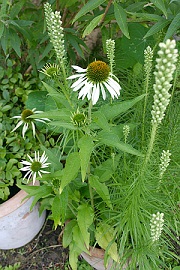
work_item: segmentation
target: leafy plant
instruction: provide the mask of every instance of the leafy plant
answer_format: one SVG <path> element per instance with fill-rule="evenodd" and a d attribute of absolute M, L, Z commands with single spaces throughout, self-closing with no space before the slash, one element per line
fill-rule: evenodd
<path fill-rule="evenodd" d="M 172 97 L 174 93 L 179 70 L 175 71 L 178 59 L 178 51 L 175 47 L 175 41 L 168 40 L 161 44 L 157 55 L 154 51 L 156 59 L 155 72 L 152 79 L 153 67 L 153 50 L 150 46 L 157 46 L 154 42 L 148 39 L 146 43 L 141 43 L 144 27 L 139 26 L 140 33 L 134 46 L 128 42 L 126 37 L 121 41 L 130 53 L 127 43 L 132 50 L 138 50 L 138 57 L 134 61 L 140 61 L 143 76 L 134 76 L 135 84 L 131 81 L 131 70 L 127 69 L 126 78 L 118 83 L 118 78 L 113 74 L 116 61 L 114 53 L 115 49 L 115 41 L 110 39 L 106 43 L 109 66 L 104 61 L 98 60 L 92 62 L 84 68 L 73 66 L 77 74 L 71 75 L 66 52 L 61 18 L 59 12 L 53 12 L 51 6 L 46 2 L 45 7 L 45 14 L 50 40 L 54 47 L 57 59 L 56 63 L 45 65 L 41 71 L 48 79 L 42 83 L 48 94 L 43 100 L 44 112 L 38 115 L 39 119 L 50 119 L 48 127 L 51 143 L 47 146 L 39 139 L 39 149 L 44 152 L 41 159 L 35 151 L 34 158 L 30 157 L 28 162 L 24 161 L 24 170 L 35 179 L 39 171 L 40 186 L 17 185 L 34 197 L 32 208 L 37 201 L 41 202 L 40 214 L 45 208 L 51 211 L 49 218 L 54 221 L 54 227 L 65 225 L 63 235 L 63 247 L 69 247 L 69 259 L 72 269 L 76 270 L 78 256 L 83 252 L 90 253 L 90 246 L 98 245 L 105 250 L 104 265 L 107 266 L 110 258 L 114 260 L 114 266 L 119 268 L 128 263 L 131 270 L 135 269 L 138 264 L 139 269 L 158 269 L 166 266 L 166 255 L 177 258 L 171 242 L 175 241 L 178 245 L 178 217 L 177 192 L 173 192 L 174 200 L 166 186 L 172 176 L 165 175 L 170 162 L 169 150 L 164 145 L 171 147 L 176 143 L 174 134 L 178 123 L 173 125 L 172 131 L 161 137 L 162 143 L 157 136 L 162 124 L 168 103 L 172 104 L 171 96 L 169 92 L 174 72 L 175 76 Z M 80 11 L 74 20 L 77 20 L 86 14 L 92 6 L 91 0 Z M 31 104 L 42 97 L 36 94 L 30 95 L 27 104 Z M 38 116 L 32 114 L 24 120 L 33 121 Z M 106 1 L 92 2 L 94 9 Z M 172 141 L 172 145 L 164 143 L 167 137 Z M 49 167 L 51 171 L 45 171 L 43 176 L 43 169 Z M 132 28 L 132 36 L 135 25 L 133 23 Z M 71 85 L 69 80 L 76 80 Z M 173 217 L 175 224 L 170 223 Z M 153 83 L 153 88 L 150 82 L 151 78 Z M 174 182 L 177 187 L 177 178 Z M 131 98 L 126 98 L 129 94 Z"/>
<path fill-rule="evenodd" d="M 15 270 L 20 268 L 20 263 L 16 263 L 13 265 L 11 265 L 3 267 L 0 265 L 0 270 Z"/>

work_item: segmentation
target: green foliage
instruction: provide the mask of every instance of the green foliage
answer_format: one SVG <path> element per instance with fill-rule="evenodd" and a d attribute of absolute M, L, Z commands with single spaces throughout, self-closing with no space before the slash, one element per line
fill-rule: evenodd
<path fill-rule="evenodd" d="M 0 265 L 0 270 L 15 270 L 20 268 L 20 263 L 16 263 L 13 265 L 11 265 L 3 267 Z"/>

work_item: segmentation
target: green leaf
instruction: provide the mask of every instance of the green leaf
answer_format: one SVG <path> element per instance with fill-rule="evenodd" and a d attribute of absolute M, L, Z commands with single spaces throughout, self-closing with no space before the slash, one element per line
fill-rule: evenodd
<path fill-rule="evenodd" d="M 168 39 L 172 37 L 175 32 L 179 29 L 180 25 L 180 11 L 174 18 L 169 26 L 164 39 L 164 42 Z"/>
<path fill-rule="evenodd" d="M 55 227 L 55 229 L 56 229 L 58 225 L 62 225 L 65 221 L 66 212 L 67 208 L 68 200 L 68 193 L 67 189 L 64 189 L 61 194 L 56 195 L 53 200 L 52 207 L 52 215 Z"/>
<path fill-rule="evenodd" d="M 100 224 L 96 229 L 95 235 L 97 242 L 101 248 L 103 248 L 110 256 L 114 261 L 118 262 L 118 258 L 117 245 L 114 241 L 114 229 L 110 226 L 107 224 Z"/>
<path fill-rule="evenodd" d="M 28 193 L 27 197 L 34 197 L 34 199 L 31 206 L 31 210 L 34 207 L 37 202 L 43 198 L 44 198 L 52 194 L 52 187 L 46 185 L 38 186 L 32 186 L 22 185 L 18 184 L 17 186 L 21 189 L 27 192 Z"/>
<path fill-rule="evenodd" d="M 114 14 L 117 22 L 122 32 L 128 39 L 130 38 L 128 29 L 127 20 L 127 16 L 125 11 L 120 5 L 115 2 L 114 3 Z"/>
<path fill-rule="evenodd" d="M 126 11 L 131 12 L 136 12 L 142 9 L 147 2 L 143 1 L 145 2 L 138 2 L 131 4 L 127 6 Z"/>
<path fill-rule="evenodd" d="M 95 176 L 90 176 L 89 181 L 90 186 L 95 190 L 107 205 L 108 207 L 112 209 L 112 206 L 110 198 L 109 191 L 105 183 L 100 183 L 99 181 L 99 177 Z"/>
<path fill-rule="evenodd" d="M 157 33 L 167 26 L 169 23 L 169 21 L 164 19 L 159 21 L 155 24 L 154 24 L 146 34 L 144 37 L 144 39 Z"/>
<path fill-rule="evenodd" d="M 4 24 L 1 20 L 0 23 L 0 40 L 2 36 L 4 31 Z"/>
<path fill-rule="evenodd" d="M 79 153 L 81 168 L 82 182 L 84 182 L 88 168 L 91 155 L 94 145 L 92 137 L 88 136 L 89 135 L 84 135 L 78 142 L 78 147 L 80 148 Z"/>
<path fill-rule="evenodd" d="M 73 241 L 69 246 L 69 261 L 70 265 L 73 270 L 79 270 L 77 269 L 78 257 L 81 253 L 82 252 L 80 248 L 79 250 L 79 248 Z"/>
<path fill-rule="evenodd" d="M 152 0 L 152 2 L 156 7 L 162 11 L 166 18 L 167 18 L 167 9 L 166 8 L 163 0 Z"/>
<path fill-rule="evenodd" d="M 102 14 L 98 16 L 93 19 L 87 26 L 84 31 L 82 35 L 83 38 L 91 33 L 97 25 L 98 25 L 102 18 L 104 14 Z"/>
<path fill-rule="evenodd" d="M 80 253 L 83 251 L 87 253 L 88 253 L 88 251 L 85 245 L 84 239 L 83 238 L 82 233 L 78 225 L 75 225 L 73 228 L 73 240 L 76 245 L 79 249 Z"/>
<path fill-rule="evenodd" d="M 99 142 L 104 144 L 110 146 L 114 147 L 120 150 L 121 151 L 134 155 L 141 156 L 143 156 L 142 153 L 135 149 L 130 145 L 120 141 L 119 137 L 115 133 L 111 132 L 108 133 L 104 131 L 100 131 L 98 136 Z"/>
<path fill-rule="evenodd" d="M 56 89 L 55 89 L 46 83 L 44 82 L 42 82 L 44 86 L 50 95 L 54 100 L 58 108 L 62 108 L 62 105 L 69 109 L 72 109 L 70 105 L 65 97 L 62 93 L 56 91 Z"/>
<path fill-rule="evenodd" d="M 47 91 L 34 91 L 30 93 L 29 92 L 28 98 L 26 102 L 26 106 L 29 110 L 30 109 L 36 108 L 36 110 L 44 111 L 44 107 L 45 101 L 47 97 Z M 35 118 L 36 118 L 40 117 L 36 115 Z"/>
<path fill-rule="evenodd" d="M 72 233 L 73 229 L 73 227 L 78 223 L 74 220 L 72 220 L 66 224 L 65 227 L 63 235 L 63 247 L 66 248 L 69 246 L 72 241 L 73 237 Z"/>
<path fill-rule="evenodd" d="M 78 210 L 77 219 L 78 225 L 80 230 L 85 244 L 87 248 L 88 249 L 89 249 L 90 237 L 90 233 L 88 231 L 89 228 L 92 223 L 93 223 L 94 215 L 92 208 L 88 205 L 87 204 L 83 204 L 78 207 Z"/>
<path fill-rule="evenodd" d="M 101 111 L 96 111 L 98 112 L 93 113 L 92 118 L 95 123 L 101 128 L 107 131 L 110 131 L 110 127 L 108 122 L 105 116 Z"/>
<path fill-rule="evenodd" d="M 61 214 L 60 201 L 60 199 L 61 201 L 60 196 L 59 197 L 58 195 L 54 197 L 52 204 L 52 215 L 54 223 L 55 229 L 56 229 L 58 225 L 62 225 L 61 220 Z"/>
<path fill-rule="evenodd" d="M 87 13 L 93 10 L 98 7 L 105 2 L 107 1 L 105 0 L 99 0 L 93 1 L 95 0 L 91 0 L 87 2 L 80 10 L 76 15 L 75 18 L 74 18 L 72 23 L 73 23 L 79 19 L 81 17 Z"/>
<path fill-rule="evenodd" d="M 80 167 L 80 160 L 79 153 L 77 152 L 72 152 L 74 153 L 70 153 L 66 160 L 65 168 L 63 170 L 63 174 L 60 188 L 60 192 L 62 192 L 65 186 L 67 186 L 71 181 L 75 179 L 79 171 Z"/>
<path fill-rule="evenodd" d="M 116 117 L 122 113 L 124 113 L 138 102 L 144 98 L 145 97 L 144 93 L 143 95 L 137 97 L 131 100 L 119 102 L 111 104 L 108 104 L 101 107 L 99 111 L 105 115 L 108 120 L 112 119 Z"/>

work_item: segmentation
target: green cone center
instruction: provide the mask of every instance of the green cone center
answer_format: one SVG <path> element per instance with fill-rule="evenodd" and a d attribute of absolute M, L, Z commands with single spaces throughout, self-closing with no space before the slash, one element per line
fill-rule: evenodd
<path fill-rule="evenodd" d="M 33 119 L 28 119 L 28 117 L 34 114 L 32 110 L 27 109 L 23 111 L 21 115 L 23 121 L 26 122 L 31 122 L 32 120 Z"/>
<path fill-rule="evenodd" d="M 31 169 L 33 172 L 37 172 L 40 171 L 42 165 L 41 162 L 37 161 L 34 161 L 31 165 Z"/>
<path fill-rule="evenodd" d="M 102 61 L 95 61 L 88 65 L 87 70 L 87 77 L 89 80 L 90 81 L 94 83 L 99 83 L 103 82 L 107 80 L 109 76 L 110 70 L 109 66 L 104 62 Z"/>

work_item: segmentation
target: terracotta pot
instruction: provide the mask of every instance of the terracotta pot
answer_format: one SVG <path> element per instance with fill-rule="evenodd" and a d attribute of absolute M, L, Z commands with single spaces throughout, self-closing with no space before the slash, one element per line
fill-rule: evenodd
<path fill-rule="evenodd" d="M 81 253 L 81 255 L 85 260 L 87 262 L 94 268 L 97 270 L 118 270 L 120 269 L 118 265 L 111 259 L 110 259 L 107 267 L 105 269 L 104 262 L 104 257 L 105 251 L 103 249 L 90 247 L 89 251 L 90 253 L 90 255 L 84 252 Z M 128 265 L 128 263 L 122 267 L 121 270 L 123 270 L 127 269 Z"/>
<path fill-rule="evenodd" d="M 18 193 L 8 200 L 0 205 L 0 249 L 9 249 L 18 248 L 25 245 L 29 242 L 38 234 L 44 223 L 46 216 L 46 212 L 43 212 L 41 216 L 39 216 L 39 206 L 38 202 L 30 212 L 30 208 L 33 200 L 33 198 L 30 198 L 23 200 L 27 195 L 26 191 L 20 190 Z M 35 184 L 38 185 L 38 182 Z"/>

